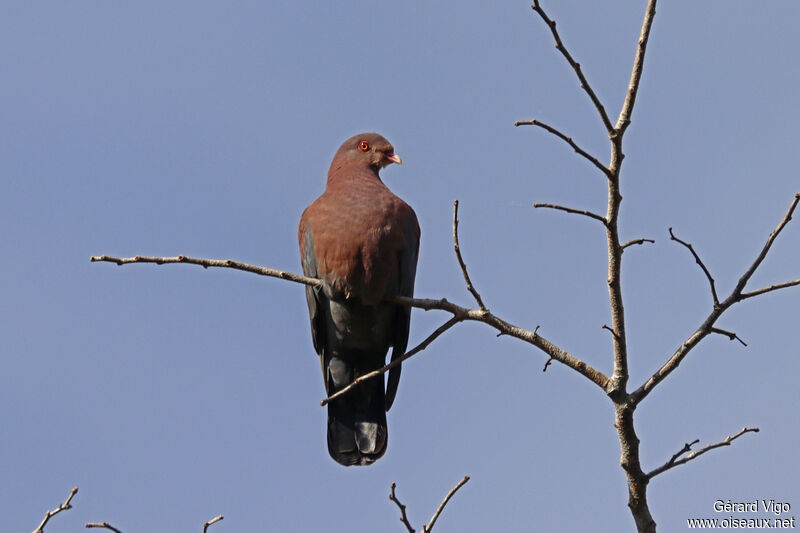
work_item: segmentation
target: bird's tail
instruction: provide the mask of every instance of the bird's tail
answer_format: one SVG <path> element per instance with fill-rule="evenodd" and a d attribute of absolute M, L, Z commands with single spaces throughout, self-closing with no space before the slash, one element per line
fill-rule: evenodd
<path fill-rule="evenodd" d="M 382 375 L 366 381 L 341 397 L 334 400 L 328 404 L 327 438 L 329 453 L 334 460 L 345 466 L 372 464 L 385 453 L 388 441 L 388 434 L 384 401 L 384 380 Z M 332 357 L 326 361 L 325 370 L 326 384 L 329 395 L 347 386 L 357 377 L 375 369 L 367 367 L 360 369 L 359 364 L 336 357 Z"/>

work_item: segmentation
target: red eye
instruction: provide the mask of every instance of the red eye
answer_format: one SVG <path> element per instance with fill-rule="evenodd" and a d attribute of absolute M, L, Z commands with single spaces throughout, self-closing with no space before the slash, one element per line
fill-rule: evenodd
<path fill-rule="evenodd" d="M 369 151 L 370 146 L 368 142 L 364 140 L 361 140 L 358 146 L 360 150 L 366 152 L 368 149 Z"/>

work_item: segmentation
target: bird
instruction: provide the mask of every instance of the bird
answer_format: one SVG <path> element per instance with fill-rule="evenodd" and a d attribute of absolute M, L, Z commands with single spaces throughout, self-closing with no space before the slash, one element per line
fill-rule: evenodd
<path fill-rule="evenodd" d="M 383 367 L 390 346 L 393 360 L 403 355 L 407 347 L 411 310 L 409 306 L 386 301 L 395 296 L 413 297 L 420 238 L 420 227 L 414 210 L 383 183 L 378 172 L 389 164 L 403 164 L 391 143 L 378 133 L 361 133 L 346 140 L 333 157 L 324 192 L 304 210 L 299 222 L 298 237 L 303 274 L 323 281 L 320 287 L 305 286 L 313 346 L 320 360 L 325 389 L 328 396 L 351 384 L 358 377 Z M 390 370 L 385 384 L 383 375 L 367 380 L 344 395 L 328 403 L 327 422 L 327 443 L 330 456 L 343 466 L 370 465 L 384 455 L 388 442 L 386 414 L 394 402 L 402 367 L 398 365 Z"/>

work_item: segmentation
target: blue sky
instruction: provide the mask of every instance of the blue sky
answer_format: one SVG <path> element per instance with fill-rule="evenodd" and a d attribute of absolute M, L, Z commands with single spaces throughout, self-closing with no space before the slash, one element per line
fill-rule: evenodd
<path fill-rule="evenodd" d="M 73 509 L 51 520 L 47 533 L 82 530 L 84 522 L 107 520 L 125 532 L 200 531 L 205 519 L 226 515 L 211 531 L 404 531 L 387 493 L 393 480 L 417 529 L 463 474 L 473 477 L 439 518 L 437 531 L 632 531 L 611 405 L 594 385 L 557 363 L 543 374 L 544 354 L 479 324 L 460 324 L 406 364 L 397 399 L 389 415 L 390 444 L 386 456 L 369 469 L 341 468 L 326 454 L 322 380 L 310 337 L 302 286 L 244 273 L 184 266 L 91 264 L 90 255 L 186 255 L 227 258 L 300 272 L 295 229 L 302 209 L 322 192 L 330 158 L 343 140 L 360 131 L 376 130 L 391 140 L 405 164 L 384 170 L 384 181 L 416 210 L 423 231 L 416 295 L 471 304 L 451 248 L 452 201 L 460 199 L 461 249 L 485 304 L 500 317 L 541 334 L 607 373 L 611 370 L 604 236 L 598 224 L 578 217 L 531 208 L 534 201 L 605 211 L 605 178 L 557 139 L 534 127 L 514 128 L 514 120 L 538 118 L 561 128 L 604 161 L 609 151 L 605 131 L 544 26 L 525 1 L 513 2 L 113 2 L 9 2 L 0 21 L 0 228 L 0 300 L 0 428 L 0 517 L 5 531 L 29 531 L 78 484 Z M 669 241 L 667 227 L 694 244 L 727 296 L 799 190 L 797 151 L 800 5 L 789 0 L 766 2 L 677 0 L 659 5 L 633 124 L 626 135 L 621 238 L 653 237 L 655 244 L 626 251 L 623 272 L 632 384 L 639 386 L 699 324 L 711 308 L 707 282 L 685 249 Z M 749 424 L 762 431 L 653 480 L 649 492 L 651 510 L 662 531 L 683 531 L 688 517 L 726 517 L 712 511 L 715 499 L 788 501 L 800 516 L 798 346 L 799 292 L 796 288 L 739 304 L 717 324 L 740 334 L 748 348 L 719 336 L 708 338 L 636 412 L 644 467 L 659 466 L 688 441 L 715 442 Z M 611 115 L 616 117 L 627 85 L 645 2 L 550 1 L 544 4 Z M 786 229 L 749 287 L 800 278 L 800 228 L 795 221 Z M 449 316 L 414 310 L 409 344 L 421 341 Z"/>

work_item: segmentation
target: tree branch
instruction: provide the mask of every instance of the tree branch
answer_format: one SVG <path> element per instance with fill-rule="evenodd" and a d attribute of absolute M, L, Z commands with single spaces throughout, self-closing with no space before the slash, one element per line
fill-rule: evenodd
<path fill-rule="evenodd" d="M 72 508 L 71 501 L 78 491 L 78 486 L 72 488 L 68 496 L 64 502 L 55 509 L 47 511 L 42 521 L 39 525 L 32 533 L 43 533 L 44 527 L 51 518 L 57 514 L 63 511 L 68 510 Z"/>
<path fill-rule="evenodd" d="M 690 451 L 692 446 L 700 442 L 698 438 L 690 443 L 686 443 L 683 448 L 670 458 L 666 463 L 646 474 L 647 478 L 650 479 L 668 470 L 686 463 L 714 449 L 725 446 L 729 446 L 736 439 L 748 432 L 760 432 L 759 428 L 755 427 L 751 428 L 745 427 L 737 433 L 729 436 L 717 443 L 706 445 L 705 447 L 690 453 L 681 459 L 678 458 Z"/>
<path fill-rule="evenodd" d="M 623 250 L 628 247 L 634 245 L 642 245 L 646 242 L 653 243 L 655 243 L 655 240 L 646 238 L 641 238 L 637 239 L 634 239 L 623 244 L 619 247 Z"/>
<path fill-rule="evenodd" d="M 747 283 L 766 256 L 775 240 L 791 219 L 800 199 L 800 193 L 796 193 L 794 198 L 783 218 L 775 229 L 770 234 L 764 246 L 759 254 L 752 264 L 739 280 L 733 292 L 740 298 Z M 784 286 L 792 286 L 797 283 L 791 282 L 787 282 L 791 284 Z M 756 291 L 759 295 L 766 291 L 760 292 Z M 775 287 L 778 288 L 785 288 L 783 287 Z"/>
<path fill-rule="evenodd" d="M 515 121 L 514 125 L 518 127 L 522 125 L 532 125 L 537 126 L 560 138 L 572 147 L 574 151 L 592 163 L 609 178 L 610 173 L 609 169 L 598 160 L 598 158 L 590 154 L 580 147 L 573 141 L 572 137 L 568 136 L 559 130 L 539 120 L 533 119 L 534 120 L 520 121 Z"/>
<path fill-rule="evenodd" d="M 401 517 L 400 519 L 406 527 L 409 533 L 415 533 L 415 531 L 409 522 L 407 517 L 406 510 L 406 506 L 400 502 L 395 493 L 396 483 L 392 481 L 391 486 L 391 492 L 388 498 L 397 505 L 401 512 Z"/>
<path fill-rule="evenodd" d="M 556 49 L 560 51 L 575 72 L 580 82 L 580 86 L 587 94 L 596 108 L 606 130 L 610 136 L 614 129 L 604 107 L 596 95 L 583 73 L 580 64 L 574 60 L 570 53 L 563 44 L 556 27 L 556 22 L 549 18 L 541 6 L 538 0 L 533 0 L 532 9 L 537 12 L 550 29 L 556 44 Z"/>
<path fill-rule="evenodd" d="M 697 329 L 649 379 L 630 395 L 630 401 L 634 404 L 638 404 L 661 382 L 676 369 L 693 348 L 708 335 L 714 331 L 714 324 L 725 311 L 740 301 L 776 290 L 800 285 L 800 280 L 789 281 L 747 293 L 742 292 L 747 283 L 766 256 L 775 240 L 790 220 L 795 209 L 800 201 L 800 193 L 797 193 L 784 216 L 775 229 L 770 234 L 764 246 L 754 261 L 739 280 L 729 296 L 717 305 Z"/>
<path fill-rule="evenodd" d="M 417 346 L 400 357 L 393 360 L 388 364 L 381 368 L 358 377 L 351 383 L 320 402 L 320 406 L 324 406 L 335 399 L 345 394 L 365 381 L 372 379 L 383 374 L 424 349 L 441 334 L 464 319 L 456 315 L 438 328 Z"/>
<path fill-rule="evenodd" d="M 800 279 L 794 280 L 776 284 L 756 290 L 748 292 L 744 292 L 740 294 L 741 301 L 742 300 L 757 296 L 776 290 L 795 286 L 800 285 Z"/>
<path fill-rule="evenodd" d="M 536 208 L 546 208 L 564 211 L 572 214 L 576 214 L 586 216 L 593 219 L 600 221 L 603 225 L 607 225 L 607 220 L 602 216 L 587 210 L 580 210 L 572 208 L 566 207 L 560 205 L 548 203 L 535 203 L 532 205 Z"/>
<path fill-rule="evenodd" d="M 474 287 L 468 274 L 467 269 L 461 254 L 458 235 L 458 212 L 459 200 L 454 200 L 453 223 L 453 230 L 454 248 L 468 291 L 472 294 L 481 310 L 485 311 L 486 309 L 480 295 Z"/>
<path fill-rule="evenodd" d="M 85 528 L 97 528 L 106 529 L 111 531 L 115 533 L 122 533 L 121 531 L 107 522 L 101 522 L 103 523 L 96 522 L 98 523 L 89 523 L 85 524 Z"/>
<path fill-rule="evenodd" d="M 628 88 L 624 102 L 614 130 L 621 136 L 622 136 L 631 122 L 631 117 L 637 96 L 643 70 L 646 50 L 652 25 L 656 12 L 656 0 L 649 0 L 643 22 Z"/>
<path fill-rule="evenodd" d="M 193 264 L 207 268 L 211 267 L 228 268 L 249 272 L 263 276 L 274 277 L 320 288 L 324 284 L 319 279 L 298 275 L 293 273 L 245 263 L 228 259 L 228 260 L 197 258 L 182 255 L 171 257 L 138 256 L 123 258 L 105 255 L 91 257 L 90 262 L 110 262 L 115 263 L 119 266 L 134 263 L 153 263 L 159 265 L 176 263 Z"/>
<path fill-rule="evenodd" d="M 423 525 L 422 532 L 425 533 L 429 533 L 433 528 L 436 521 L 446 505 L 456 492 L 465 484 L 469 481 L 470 477 L 465 475 L 464 478 L 457 483 L 448 493 L 434 513 L 427 525 Z"/>
<path fill-rule="evenodd" d="M 215 517 L 204 523 L 203 529 L 203 533 L 207 533 L 208 527 L 211 525 L 224 519 L 224 515 L 219 515 Z"/>
<path fill-rule="evenodd" d="M 710 331 L 713 333 L 715 333 L 727 336 L 731 341 L 738 340 L 742 345 L 746 347 L 747 345 L 736 333 L 731 331 L 725 330 L 720 328 L 712 327 Z"/>
<path fill-rule="evenodd" d="M 492 327 L 502 334 L 511 336 L 532 344 L 554 359 L 577 371 L 604 390 L 605 390 L 610 379 L 601 372 L 542 337 L 536 332 L 517 327 L 496 316 L 487 310 L 469 309 L 452 303 L 444 299 L 425 299 L 402 297 L 395 297 L 387 300 L 425 310 L 440 310 L 450 312 L 461 321 L 465 320 L 481 322 Z M 195 264 L 206 267 L 231 268 L 312 286 L 321 286 L 322 282 L 315 278 L 311 278 L 269 268 L 251 265 L 231 260 L 216 260 L 183 256 L 171 257 L 151 257 L 139 256 L 124 258 L 103 255 L 91 257 L 93 261 L 111 262 L 120 265 L 135 263 L 151 263 L 160 264 L 182 263 Z"/>
<path fill-rule="evenodd" d="M 691 243 L 686 242 L 676 237 L 673 232 L 672 227 L 668 228 L 671 240 L 678 242 L 688 249 L 692 254 L 696 262 L 701 268 L 705 274 L 709 283 L 713 300 L 713 303 L 715 307 L 719 305 L 719 301 L 715 286 L 715 281 L 708 269 L 699 256 L 693 247 Z"/>

